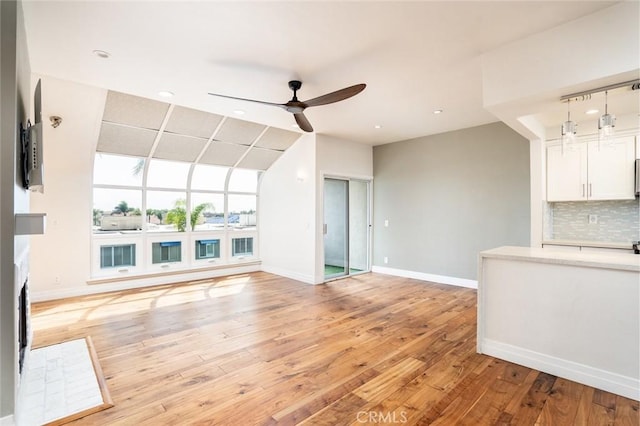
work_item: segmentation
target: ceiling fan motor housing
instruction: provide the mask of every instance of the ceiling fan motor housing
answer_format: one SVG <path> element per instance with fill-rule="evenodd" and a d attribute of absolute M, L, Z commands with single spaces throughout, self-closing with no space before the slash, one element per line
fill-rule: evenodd
<path fill-rule="evenodd" d="M 289 81 L 288 84 L 289 88 L 295 92 L 301 88 L 302 82 L 298 80 L 291 80 L 293 81 Z"/>

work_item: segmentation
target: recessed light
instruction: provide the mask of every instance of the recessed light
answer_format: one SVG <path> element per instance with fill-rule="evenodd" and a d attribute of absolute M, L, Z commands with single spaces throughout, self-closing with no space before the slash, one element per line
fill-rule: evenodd
<path fill-rule="evenodd" d="M 244 115 L 245 113 L 245 111 L 241 110 L 234 110 L 233 112 L 238 115 Z"/>
<path fill-rule="evenodd" d="M 585 113 L 590 115 L 598 113 L 600 111 L 597 109 L 590 109 L 585 112 Z"/>
<path fill-rule="evenodd" d="M 433 114 L 440 114 L 444 111 L 441 109 L 437 109 L 433 111 Z"/>
<path fill-rule="evenodd" d="M 174 93 L 170 91 L 159 91 L 158 94 L 158 96 L 165 98 L 169 98 L 174 96 Z"/>
<path fill-rule="evenodd" d="M 93 53 L 100 58 L 105 59 L 109 58 L 110 57 L 110 53 L 107 52 L 102 50 L 93 50 Z"/>
<path fill-rule="evenodd" d="M 374 128 L 376 129 L 380 129 L 383 127 L 380 125 L 374 125 Z"/>

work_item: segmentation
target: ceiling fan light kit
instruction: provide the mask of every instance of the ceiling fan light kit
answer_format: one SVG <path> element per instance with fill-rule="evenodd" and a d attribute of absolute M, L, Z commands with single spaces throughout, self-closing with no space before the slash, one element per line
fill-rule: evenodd
<path fill-rule="evenodd" d="M 304 114 L 304 110 L 309 107 L 325 105 L 341 101 L 356 95 L 365 89 L 366 84 L 359 84 L 347 87 L 315 98 L 305 101 L 298 100 L 297 95 L 297 91 L 302 87 L 302 82 L 298 80 L 292 80 L 287 83 L 289 87 L 293 92 L 293 96 L 291 100 L 283 104 L 236 97 L 213 93 L 209 93 L 209 95 L 226 98 L 257 103 L 267 105 L 279 107 L 293 114 L 297 124 L 304 132 L 312 132 L 314 131 L 312 126 Z"/>

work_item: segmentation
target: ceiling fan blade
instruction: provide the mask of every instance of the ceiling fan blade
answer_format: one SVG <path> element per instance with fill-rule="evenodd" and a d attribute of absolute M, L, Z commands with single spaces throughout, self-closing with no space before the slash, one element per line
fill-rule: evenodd
<path fill-rule="evenodd" d="M 262 101 L 236 97 L 219 94 L 212 93 L 208 93 L 209 95 L 231 99 L 256 103 L 266 105 L 275 106 L 283 108 L 285 107 L 285 105 L 276 103 Z"/>
<path fill-rule="evenodd" d="M 313 128 L 308 120 L 305 115 L 301 112 L 299 113 L 295 113 L 294 116 L 296 122 L 303 131 L 308 132 L 313 132 Z"/>
<path fill-rule="evenodd" d="M 364 90 L 367 84 L 359 84 L 336 91 L 303 102 L 308 107 L 315 106 L 324 105 L 340 101 L 354 96 Z"/>

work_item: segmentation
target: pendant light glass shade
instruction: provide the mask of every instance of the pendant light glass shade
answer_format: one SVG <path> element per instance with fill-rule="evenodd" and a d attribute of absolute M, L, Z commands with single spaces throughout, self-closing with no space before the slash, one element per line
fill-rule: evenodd
<path fill-rule="evenodd" d="M 599 132 L 598 133 L 598 140 L 599 148 L 601 147 L 602 143 L 611 144 L 613 141 L 615 122 L 616 119 L 614 115 L 608 114 L 607 90 L 605 93 L 605 113 L 599 118 L 598 125 Z"/>
<path fill-rule="evenodd" d="M 567 121 L 564 122 L 561 127 L 562 154 L 564 154 L 569 145 L 575 141 L 575 137 L 577 130 L 577 124 L 570 119 L 570 98 L 567 101 L 568 108 L 568 112 Z"/>

